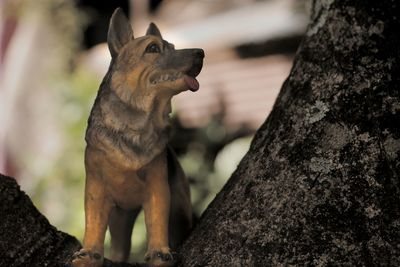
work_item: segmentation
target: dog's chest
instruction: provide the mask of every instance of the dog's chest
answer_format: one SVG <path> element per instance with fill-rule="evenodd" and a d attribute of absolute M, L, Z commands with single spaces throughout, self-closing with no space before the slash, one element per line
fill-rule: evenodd
<path fill-rule="evenodd" d="M 104 152 L 104 155 L 111 164 L 120 169 L 139 169 L 151 162 L 153 159 L 165 149 L 168 139 L 168 135 L 162 132 L 150 132 L 140 135 L 135 135 L 125 131 L 116 131 L 103 126 L 98 126 L 96 127 L 90 127 L 87 132 L 86 139 L 89 146 L 94 147 Z"/>
<path fill-rule="evenodd" d="M 108 190 L 114 201 L 117 205 L 124 209 L 134 209 L 140 207 L 143 202 L 145 197 L 147 193 L 146 183 L 145 179 L 148 178 L 140 171 L 130 171 L 115 175 L 114 177 L 109 177 L 109 180 L 107 182 L 107 186 Z"/>

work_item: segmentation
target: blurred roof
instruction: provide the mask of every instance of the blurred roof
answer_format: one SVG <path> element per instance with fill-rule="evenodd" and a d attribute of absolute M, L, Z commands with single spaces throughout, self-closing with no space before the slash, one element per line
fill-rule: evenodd
<path fill-rule="evenodd" d="M 211 118 L 215 114 L 223 112 L 223 123 L 231 130 L 239 128 L 244 126 L 254 130 L 258 128 L 262 123 L 271 110 L 283 82 L 288 75 L 291 67 L 292 61 L 291 57 L 275 55 L 265 57 L 246 59 L 239 59 L 233 56 L 220 62 L 206 63 L 198 79 L 200 83 L 200 90 L 194 93 L 188 91 L 177 96 L 174 99 L 178 115 L 183 124 L 187 127 L 197 127 L 204 126 Z"/>
<path fill-rule="evenodd" d="M 170 29 L 165 36 L 166 39 L 173 40 L 176 44 L 184 47 L 191 46 L 198 46 L 207 49 L 217 49 L 236 46 L 246 43 L 262 42 L 266 40 L 301 34 L 304 32 L 308 19 L 304 13 L 295 8 L 295 1 L 291 0 L 281 0 L 277 1 L 242 1 L 241 4 L 231 5 L 220 11 L 221 5 L 210 3 L 212 1 L 186 1 L 186 5 L 178 1 L 164 1 L 165 5 L 161 7 L 158 18 L 163 22 L 169 25 Z M 178 21 L 171 15 L 172 9 L 180 10 L 178 17 L 192 16 L 185 21 L 179 20 Z M 231 3 L 233 1 L 221 1 Z"/>

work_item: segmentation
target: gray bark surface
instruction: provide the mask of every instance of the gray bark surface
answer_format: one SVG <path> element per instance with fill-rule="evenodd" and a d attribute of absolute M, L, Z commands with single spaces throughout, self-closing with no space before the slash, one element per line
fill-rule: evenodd
<path fill-rule="evenodd" d="M 69 258 L 80 246 L 79 242 L 73 237 L 67 234 L 61 232 L 49 224 L 48 220 L 35 208 L 30 199 L 24 192 L 22 192 L 14 179 L 0 174 L 0 267 L 39 266 L 64 266 L 69 260 Z"/>
<path fill-rule="evenodd" d="M 398 1 L 345 1 L 323 0 L 313 2 L 312 21 L 298 51 L 292 71 L 283 86 L 272 112 L 257 133 L 248 152 L 228 182 L 202 216 L 196 227 L 181 249 L 181 266 L 400 266 L 400 71 L 400 11 Z M 0 176 L 0 266 L 63 266 L 80 246 L 76 239 L 55 229 L 37 210 L 11 177 Z M 107 261 L 104 266 L 135 266 L 126 264 L 114 264 Z"/>
<path fill-rule="evenodd" d="M 328 0 L 313 2 L 312 20 L 296 56 L 293 68 L 280 93 L 272 112 L 257 133 L 248 152 L 228 182 L 205 212 L 196 228 L 181 250 L 183 257 L 181 266 L 400 266 L 400 151 L 400 36 L 400 14 L 398 1 L 337 1 Z"/>

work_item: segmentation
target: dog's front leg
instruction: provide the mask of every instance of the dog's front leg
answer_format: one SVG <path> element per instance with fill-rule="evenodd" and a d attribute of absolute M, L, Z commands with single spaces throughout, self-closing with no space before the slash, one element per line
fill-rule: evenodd
<path fill-rule="evenodd" d="M 99 267 L 103 265 L 104 245 L 105 232 L 107 227 L 109 215 L 111 210 L 112 204 L 110 200 L 106 195 L 105 186 L 101 180 L 96 177 L 91 177 L 89 172 L 86 182 L 85 193 L 85 230 L 83 246 L 81 250 L 74 254 L 74 258 L 71 264 L 75 267 Z"/>
<path fill-rule="evenodd" d="M 168 227 L 170 204 L 170 193 L 167 174 L 167 167 L 164 153 L 155 162 L 146 175 L 146 180 L 148 193 L 143 206 L 145 214 L 145 220 L 147 231 L 148 243 L 148 247 L 145 259 L 150 266 L 170 266 L 174 263 L 168 242 Z"/>

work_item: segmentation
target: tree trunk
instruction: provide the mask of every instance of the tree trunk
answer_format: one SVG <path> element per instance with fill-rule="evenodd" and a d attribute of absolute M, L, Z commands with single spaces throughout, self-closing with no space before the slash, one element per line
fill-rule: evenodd
<path fill-rule="evenodd" d="M 400 140 L 400 38 L 400 13 L 398 1 L 337 1 L 328 0 L 313 2 L 312 21 L 298 51 L 293 68 L 280 93 L 271 114 L 257 133 L 248 152 L 228 182 L 205 212 L 196 228 L 181 250 L 183 257 L 181 266 L 400 266 L 400 166 L 399 162 Z"/>
<path fill-rule="evenodd" d="M 293 68 L 281 91 L 271 114 L 257 133 L 248 152 L 229 181 L 204 213 L 194 231 L 181 249 L 181 266 L 400 266 L 400 82 L 400 12 L 398 1 L 356 1 L 322 0 L 313 2 L 312 21 L 298 51 Z M 0 180 L 0 266 L 59 266 L 68 261 L 68 257 L 81 246 L 76 239 L 53 228 L 33 206 L 27 196 L 20 192 L 13 180 L 2 176 Z M 106 266 L 118 266 L 107 261 Z"/>

